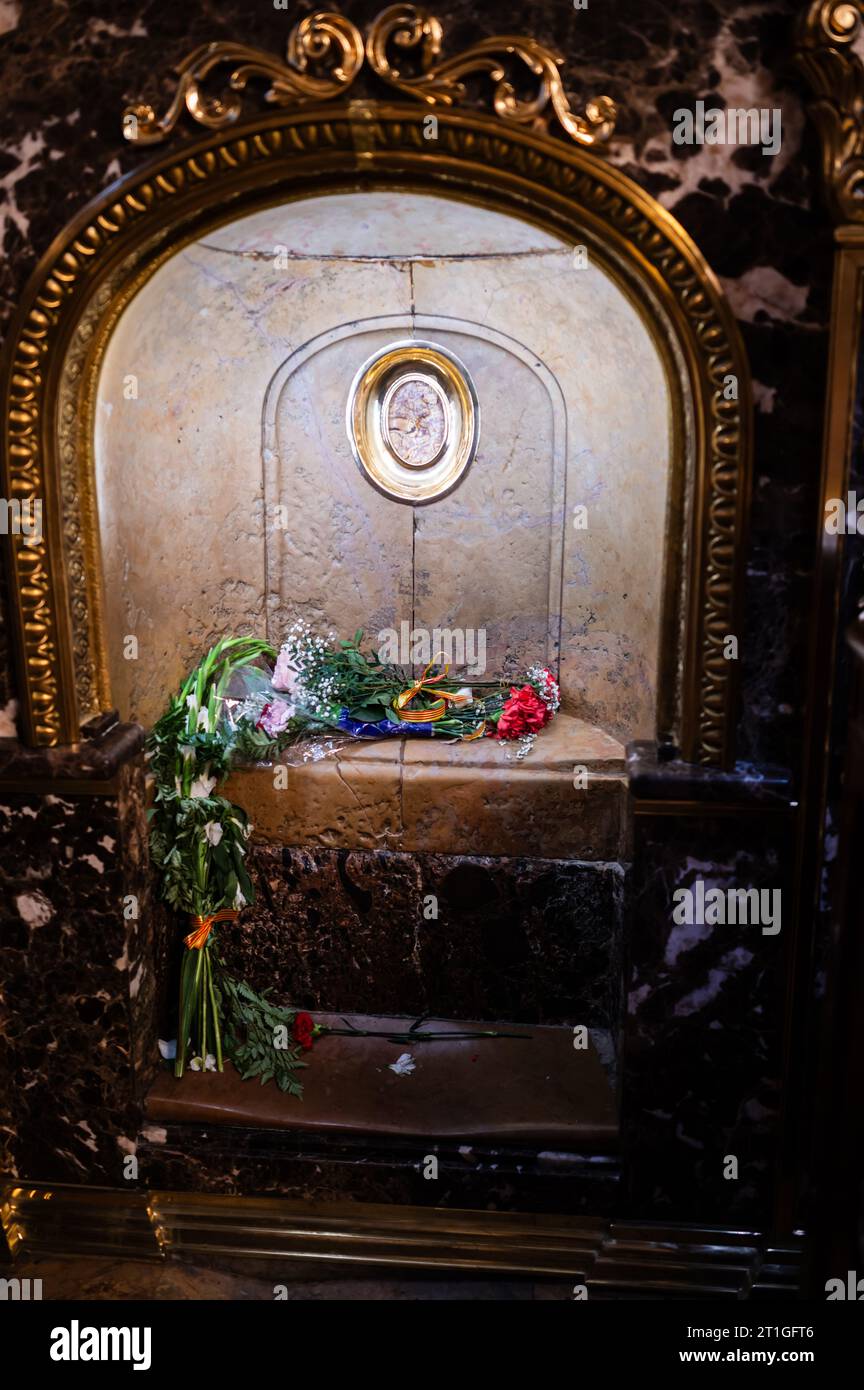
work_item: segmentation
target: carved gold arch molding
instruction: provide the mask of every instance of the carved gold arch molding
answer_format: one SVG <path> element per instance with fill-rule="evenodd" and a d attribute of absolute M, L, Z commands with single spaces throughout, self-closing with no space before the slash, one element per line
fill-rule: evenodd
<path fill-rule="evenodd" d="M 44 500 L 42 537 L 11 536 L 12 606 L 20 652 L 23 732 L 36 745 L 75 742 L 82 722 L 110 704 L 102 631 L 98 522 L 93 491 L 92 414 L 101 357 L 110 332 L 129 300 L 162 262 L 208 228 L 262 206 L 335 188 L 382 185 L 432 189 L 529 219 L 589 250 L 629 293 L 644 315 L 667 364 L 679 443 L 672 477 L 657 730 L 677 742 L 686 758 L 723 766 L 733 759 L 736 663 L 724 657 L 725 638 L 739 631 L 742 567 L 750 477 L 751 413 L 748 368 L 734 320 L 716 280 L 687 234 L 658 203 L 569 132 L 567 142 L 515 116 L 500 88 L 495 116 L 460 110 L 438 99 L 437 139 L 424 139 L 425 102 L 319 101 L 304 91 L 299 107 L 277 106 L 239 126 L 235 115 L 174 153 L 163 153 L 113 185 L 58 236 L 28 286 L 8 340 L 2 375 L 7 497 Z M 427 79 L 439 84 L 459 75 L 458 63 L 444 74 L 429 65 Z M 216 114 L 198 95 L 191 106 Z"/>

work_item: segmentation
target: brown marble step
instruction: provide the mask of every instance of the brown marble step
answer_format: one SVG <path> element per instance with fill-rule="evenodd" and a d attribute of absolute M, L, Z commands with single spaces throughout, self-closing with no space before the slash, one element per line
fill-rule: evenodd
<path fill-rule="evenodd" d="M 289 1129 L 306 1132 L 473 1141 L 524 1142 L 572 1152 L 607 1151 L 614 1146 L 618 1128 L 609 1080 L 593 1044 L 576 1050 L 571 1029 L 428 1019 L 423 1029 L 471 1030 L 493 1027 L 530 1036 L 525 1039 L 452 1040 L 401 1045 L 381 1038 L 326 1036 L 317 1039 L 302 1077 L 305 1097 L 299 1101 L 284 1094 L 272 1083 L 244 1082 L 228 1062 L 224 1073 L 187 1072 L 179 1082 L 167 1070 L 153 1085 L 147 1100 L 147 1119 L 156 1124 L 197 1124 Z M 316 1021 L 340 1026 L 343 1016 L 356 1028 L 407 1030 L 412 1019 L 317 1013 Z M 388 1068 L 404 1051 L 413 1055 L 415 1071 L 399 1076 Z"/>

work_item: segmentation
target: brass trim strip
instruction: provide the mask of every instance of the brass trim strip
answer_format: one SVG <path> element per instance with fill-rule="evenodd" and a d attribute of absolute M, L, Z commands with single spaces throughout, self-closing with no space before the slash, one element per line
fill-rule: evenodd
<path fill-rule="evenodd" d="M 732 1298 L 746 1297 L 759 1283 L 762 1263 L 771 1263 L 771 1286 L 792 1298 L 800 1280 L 803 1247 L 800 1239 L 773 1245 L 760 1230 L 560 1215 L 478 1211 L 352 1202 L 333 1203 L 164 1191 L 129 1192 L 15 1181 L 0 1189 L 0 1214 L 10 1251 L 17 1259 L 40 1253 L 177 1258 L 203 1263 L 225 1257 L 259 1262 L 318 1261 L 338 1266 L 470 1271 L 575 1279 L 599 1289 L 651 1287 L 683 1295 L 701 1289 Z"/>

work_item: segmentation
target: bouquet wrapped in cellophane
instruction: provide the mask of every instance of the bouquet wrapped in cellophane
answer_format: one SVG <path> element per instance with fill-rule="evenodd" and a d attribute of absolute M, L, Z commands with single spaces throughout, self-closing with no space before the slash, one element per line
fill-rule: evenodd
<path fill-rule="evenodd" d="M 261 670 L 245 669 L 223 703 L 238 755 L 250 759 L 294 749 L 297 761 L 328 754 L 349 739 L 401 736 L 426 736 L 468 742 L 485 736 L 518 741 L 522 757 L 539 731 L 550 721 L 560 704 L 558 685 L 548 668 L 530 667 L 520 685 L 495 681 L 474 681 L 466 686 L 464 677 L 451 676 L 443 657 L 430 661 L 419 676 L 411 668 L 383 661 L 374 649 L 364 649 L 362 630 L 349 640 L 323 639 L 300 619 L 289 628 L 270 680 Z"/>
<path fill-rule="evenodd" d="M 244 810 L 217 793 L 229 773 L 235 746 L 225 730 L 223 708 L 229 691 L 245 672 L 257 671 L 261 680 L 267 680 L 266 666 L 276 655 L 270 645 L 254 638 L 222 638 L 191 673 L 147 737 L 148 780 L 153 790 L 153 803 L 149 810 L 151 858 L 160 875 L 162 897 L 189 921 L 181 967 L 175 1072 L 181 1078 L 188 1063 L 193 1070 L 223 1070 L 223 1056 L 230 1057 L 243 1075 L 275 1080 L 282 1090 L 300 1096 L 302 1090 L 294 1074 L 303 1064 L 294 1031 L 296 1011 L 278 1009 L 225 971 L 216 949 L 220 924 L 234 920 L 243 906 L 254 900 L 254 890 L 245 863 L 250 826 Z M 285 1045 L 277 1049 L 265 1045 L 275 1023 L 285 1030 Z"/>

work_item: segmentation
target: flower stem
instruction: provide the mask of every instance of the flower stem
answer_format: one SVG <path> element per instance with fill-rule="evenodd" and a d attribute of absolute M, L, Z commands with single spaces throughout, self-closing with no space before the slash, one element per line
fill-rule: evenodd
<path fill-rule="evenodd" d="M 206 947 L 199 952 L 203 958 L 202 963 L 202 972 L 204 977 L 200 984 L 200 1053 L 202 1069 L 206 1069 L 207 1043 L 208 999 L 207 992 L 207 968 Z"/>
<path fill-rule="evenodd" d="M 217 1068 L 220 1072 L 224 1070 L 218 1009 L 214 989 L 212 967 L 208 945 L 206 962 L 207 986 L 211 1007 L 215 1041 L 215 1048 Z"/>
<path fill-rule="evenodd" d="M 379 1037 L 395 1042 L 418 1042 L 448 1040 L 481 1040 L 489 1038 L 532 1040 L 533 1035 L 527 1034 L 503 1032 L 495 1030 L 472 1031 L 402 1032 L 393 1032 L 359 1029 L 350 1027 L 342 1028 L 333 1028 L 326 1025 L 319 1025 L 318 1036 L 329 1034 L 344 1036 Z"/>

